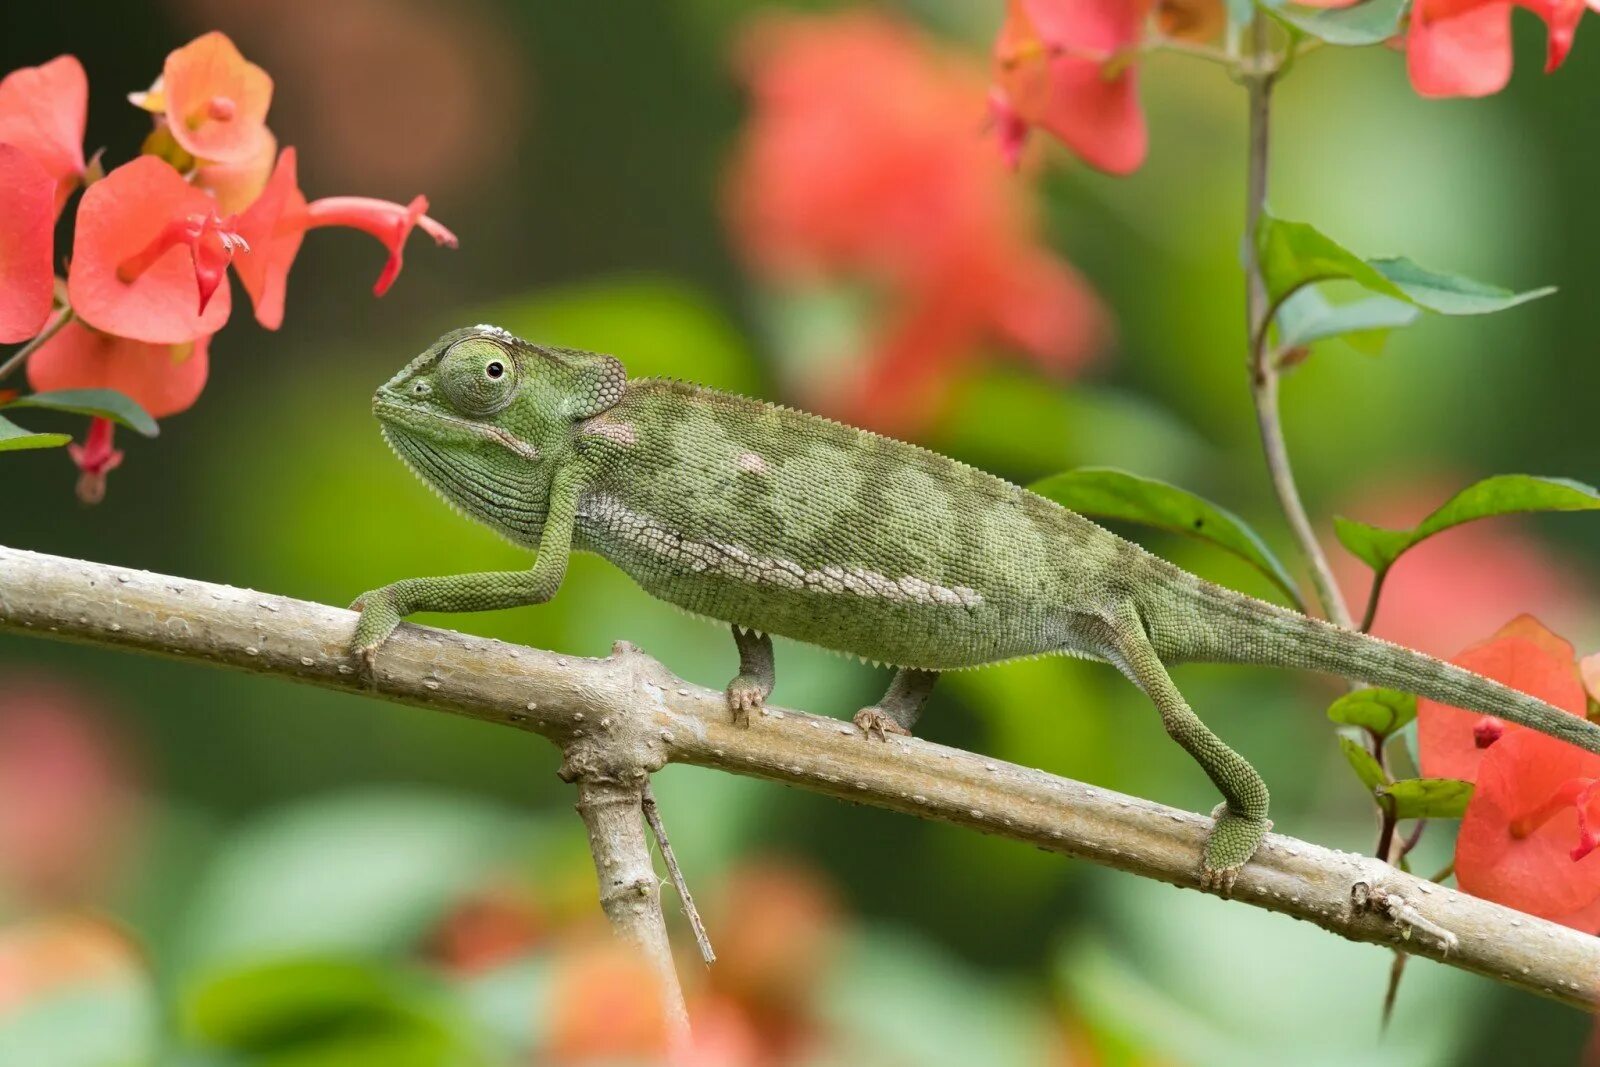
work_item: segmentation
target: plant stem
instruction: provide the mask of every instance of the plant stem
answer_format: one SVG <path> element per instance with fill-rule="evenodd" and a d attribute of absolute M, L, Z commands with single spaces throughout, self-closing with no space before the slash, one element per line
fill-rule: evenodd
<path fill-rule="evenodd" d="M 71 306 L 62 308 L 40 333 L 27 342 L 0 365 L 0 381 L 2 381 L 21 367 L 33 353 L 51 339 L 75 317 Z"/>
<path fill-rule="evenodd" d="M 1268 63 L 1268 28 L 1265 16 L 1258 9 L 1251 30 L 1255 62 L 1243 78 L 1248 93 L 1249 131 L 1246 212 L 1243 256 L 1246 275 L 1247 332 L 1252 395 L 1268 470 L 1276 497 L 1305 558 L 1322 611 L 1335 624 L 1349 628 L 1350 615 L 1310 523 L 1295 482 L 1282 431 L 1278 390 L 1279 370 L 1268 357 L 1269 300 L 1259 258 L 1257 235 L 1266 205 L 1269 166 L 1271 95 L 1278 71 Z"/>

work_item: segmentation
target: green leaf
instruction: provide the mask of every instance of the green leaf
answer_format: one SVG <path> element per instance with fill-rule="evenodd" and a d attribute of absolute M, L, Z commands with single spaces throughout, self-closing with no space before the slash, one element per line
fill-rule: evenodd
<path fill-rule="evenodd" d="M 1331 44 L 1347 46 L 1363 46 L 1381 43 L 1396 35 L 1409 6 L 1409 0 L 1368 0 L 1346 8 L 1321 10 L 1304 8 L 1291 5 L 1274 7 L 1273 12 L 1278 18 L 1299 30 Z"/>
<path fill-rule="evenodd" d="M 70 435 L 59 433 L 37 433 L 31 432 L 0 416 L 0 452 L 58 447 L 67 444 L 71 439 Z"/>
<path fill-rule="evenodd" d="M 1472 782 L 1447 778 L 1414 778 L 1399 780 L 1377 789 L 1378 795 L 1391 797 L 1395 819 L 1448 818 L 1461 818 L 1474 794 L 1474 786 Z"/>
<path fill-rule="evenodd" d="M 1376 794 L 1382 786 L 1387 784 L 1387 776 L 1372 754 L 1363 745 L 1351 738 L 1340 735 L 1339 741 L 1342 752 L 1352 769 L 1370 793 Z"/>
<path fill-rule="evenodd" d="M 1292 578 L 1253 529 L 1240 518 L 1194 494 L 1169 484 L 1112 468 L 1081 468 L 1048 477 L 1032 485 L 1029 489 L 1084 515 L 1127 521 L 1185 534 L 1217 545 L 1258 568 L 1296 604 L 1300 600 Z"/>
<path fill-rule="evenodd" d="M 1333 303 L 1315 287 L 1306 287 L 1287 298 L 1279 310 L 1277 322 L 1281 344 L 1285 347 L 1300 347 L 1337 337 L 1365 354 L 1375 355 L 1380 352 L 1390 331 L 1412 325 L 1421 315 L 1420 309 L 1405 301 L 1388 296 L 1374 295 L 1342 304 Z"/>
<path fill-rule="evenodd" d="M 1536 512 L 1600 510 L 1600 490 L 1575 481 L 1527 475 L 1501 475 L 1484 479 L 1458 493 L 1411 530 L 1393 530 L 1336 516 L 1335 532 L 1344 546 L 1380 574 L 1387 571 L 1403 553 L 1430 536 L 1466 522 L 1499 515 Z"/>
<path fill-rule="evenodd" d="M 1337 699 L 1327 710 L 1328 717 L 1335 723 L 1360 727 L 1371 731 L 1384 738 L 1401 729 L 1414 719 L 1417 713 L 1417 699 L 1415 695 L 1382 688 L 1362 688 Z"/>
<path fill-rule="evenodd" d="M 1407 296 L 1398 286 L 1362 259 L 1309 224 L 1263 216 L 1257 234 L 1260 263 L 1270 299 L 1278 301 L 1297 289 L 1316 282 L 1348 279 L 1371 291 L 1404 300 Z"/>
<path fill-rule="evenodd" d="M 21 396 L 2 406 L 38 408 L 111 419 L 149 438 L 159 435 L 159 428 L 153 418 L 140 406 L 124 393 L 109 389 L 69 389 Z"/>
<path fill-rule="evenodd" d="M 1404 258 L 1363 259 L 1309 224 L 1263 216 L 1257 231 L 1258 256 L 1269 297 L 1276 304 L 1307 285 L 1346 279 L 1374 293 L 1410 303 L 1424 309 L 1447 315 L 1483 314 L 1502 310 L 1555 292 L 1549 287 L 1518 293 L 1462 277 L 1429 271 Z"/>
<path fill-rule="evenodd" d="M 1557 288 L 1550 286 L 1519 292 L 1479 282 L 1461 276 L 1430 271 L 1403 257 L 1370 259 L 1368 264 L 1405 293 L 1406 297 L 1421 307 L 1438 313 L 1452 316 L 1486 314 L 1501 311 L 1555 293 Z"/>

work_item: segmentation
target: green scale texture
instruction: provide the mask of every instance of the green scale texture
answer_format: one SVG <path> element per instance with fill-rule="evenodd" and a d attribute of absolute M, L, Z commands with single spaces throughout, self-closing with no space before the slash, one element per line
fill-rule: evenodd
<path fill-rule="evenodd" d="M 1070 654 L 1110 662 L 1151 697 L 1169 734 L 1193 755 L 1224 796 L 1202 865 L 1202 881 L 1227 889 L 1269 826 L 1267 789 L 1252 767 L 1205 727 L 1173 685 L 1165 666 L 1187 660 L 1275 665 L 1328 672 L 1500 716 L 1600 753 L 1600 727 L 1514 690 L 1409 649 L 1321 622 L 1205 582 L 1043 497 L 937 453 L 795 410 L 676 381 L 627 378 L 611 356 L 532 344 L 488 325 L 448 333 L 376 392 L 373 407 L 395 452 L 449 503 L 538 553 L 531 570 L 406 579 L 363 595 L 354 648 L 367 665 L 404 615 L 419 611 L 474 611 L 542 603 L 559 588 L 572 549 L 596 551 L 633 577 L 646 591 L 687 611 L 733 624 L 742 668 L 728 689 L 729 708 L 741 720 L 771 692 L 771 641 L 740 629 L 788 637 L 901 668 L 885 697 L 855 719 L 867 733 L 909 732 L 938 672 L 1042 654 Z"/>

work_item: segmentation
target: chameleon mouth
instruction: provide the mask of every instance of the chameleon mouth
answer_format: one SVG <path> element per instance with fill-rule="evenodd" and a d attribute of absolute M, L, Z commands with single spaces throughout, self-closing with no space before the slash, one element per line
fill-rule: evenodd
<path fill-rule="evenodd" d="M 415 433 L 424 434 L 430 430 L 445 427 L 472 438 L 491 442 L 524 459 L 537 462 L 540 458 L 539 449 L 499 427 L 486 425 L 440 412 L 426 410 L 391 400 L 380 393 L 373 398 L 372 411 L 382 423 Z"/>

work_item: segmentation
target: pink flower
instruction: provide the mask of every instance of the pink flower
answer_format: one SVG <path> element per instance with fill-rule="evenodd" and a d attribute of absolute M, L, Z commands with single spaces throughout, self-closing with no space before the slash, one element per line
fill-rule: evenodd
<path fill-rule="evenodd" d="M 261 155 L 263 138 L 269 136 L 264 124 L 273 92 L 273 80 L 263 69 L 245 60 L 228 36 L 213 31 L 168 54 L 159 84 L 149 94 L 135 94 L 134 103 L 163 112 L 175 142 L 197 159 L 217 163 L 241 164 Z"/>
<path fill-rule="evenodd" d="M 1135 171 L 1146 157 L 1148 138 L 1145 118 L 1138 98 L 1133 50 L 1141 43 L 1150 6 L 1149 0 L 1008 0 L 1007 16 L 993 48 L 997 85 L 990 98 L 1005 158 L 1016 167 L 1029 129 L 1038 126 L 1057 138 L 1091 166 L 1118 175 Z"/>
<path fill-rule="evenodd" d="M 33 337 L 44 326 L 53 302 L 54 276 L 51 260 L 54 220 L 54 200 L 56 184 L 49 173 L 25 151 L 11 144 L 0 144 L 0 343 L 13 343 Z"/>
<path fill-rule="evenodd" d="M 405 205 L 363 197 L 329 197 L 308 204 L 297 184 L 295 149 L 285 147 L 261 195 L 238 219 L 238 232 L 251 248 L 235 260 L 234 269 L 254 304 L 257 320 L 269 330 L 281 326 L 288 274 L 297 255 L 306 230 L 327 225 L 356 228 L 377 238 L 390 253 L 374 287 L 375 295 L 382 296 L 393 284 L 402 269 L 404 245 L 413 229 L 420 228 L 438 244 L 452 249 L 458 244 L 454 234 L 425 213 L 429 202 L 421 195 Z"/>
<path fill-rule="evenodd" d="M 229 289 L 223 282 L 226 266 L 241 244 L 229 221 L 217 217 L 214 200 L 185 181 L 169 164 L 153 156 L 142 156 L 118 168 L 86 191 L 78 210 L 74 248 L 68 279 L 69 298 L 80 319 L 104 332 L 155 344 L 181 344 L 218 331 L 232 310 Z"/>
<path fill-rule="evenodd" d="M 850 420 L 903 431 L 929 416 L 957 373 L 998 339 L 1052 372 L 1076 371 L 1097 352 L 1109 331 L 1105 312 L 1083 279 L 1041 243 L 1032 202 L 981 138 L 982 73 L 933 46 L 911 26 L 879 15 L 854 12 L 819 16 L 771 16 L 755 21 L 741 40 L 738 63 L 749 85 L 752 112 L 728 177 L 727 211 L 734 239 L 755 273 L 776 286 L 798 289 L 823 285 L 860 285 L 871 293 L 866 348 L 846 371 L 807 382 L 810 402 Z"/>
<path fill-rule="evenodd" d="M 1432 97 L 1479 97 L 1497 92 L 1508 83 L 1512 69 L 1511 11 L 1514 5 L 1506 0 L 1418 0 L 1412 6 L 1406 44 L 1408 68 L 1413 86 L 1420 95 Z M 1547 73 L 1556 70 L 1570 50 L 1576 28 L 1585 8 L 1584 0 L 1521 0 L 1521 5 L 1531 10 L 1548 24 Z M 1600 7 L 1600 0 L 1589 0 L 1588 6 Z"/>
<path fill-rule="evenodd" d="M 61 56 L 41 66 L 18 69 L 0 80 L 0 143 L 12 144 L 27 154 L 48 173 L 53 183 L 54 212 L 58 213 L 85 171 L 83 144 L 87 111 L 88 82 L 80 62 L 72 56 Z"/>

